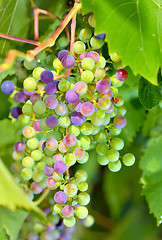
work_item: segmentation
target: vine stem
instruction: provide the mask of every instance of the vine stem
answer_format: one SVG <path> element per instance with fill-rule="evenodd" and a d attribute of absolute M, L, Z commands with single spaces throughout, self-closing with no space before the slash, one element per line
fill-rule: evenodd
<path fill-rule="evenodd" d="M 41 43 L 37 41 L 25 39 L 24 38 L 20 38 L 5 34 L 1 33 L 0 32 L 0 37 L 11 40 L 13 40 L 26 43 L 34 45 L 39 46 Z"/>
<path fill-rule="evenodd" d="M 46 197 L 50 191 L 50 189 L 45 189 L 44 192 L 43 192 L 38 200 L 34 201 L 34 203 L 36 206 L 40 204 Z"/>

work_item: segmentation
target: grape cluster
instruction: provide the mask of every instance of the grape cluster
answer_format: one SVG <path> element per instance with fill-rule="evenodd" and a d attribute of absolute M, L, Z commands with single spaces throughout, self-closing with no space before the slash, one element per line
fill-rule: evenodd
<path fill-rule="evenodd" d="M 124 142 L 121 138 L 117 137 L 126 124 L 124 101 L 123 97 L 118 95 L 118 88 L 122 86 L 128 75 L 127 71 L 123 69 L 117 70 L 116 74 L 110 78 L 107 72 L 107 60 L 101 55 L 101 51 L 95 51 L 103 46 L 105 37 L 104 33 L 97 35 L 93 34 L 92 28 L 85 28 L 80 31 L 79 38 L 73 45 L 73 52 L 63 49 L 58 52 L 58 56 L 53 62 L 53 70 L 46 69 L 44 66 L 35 66 L 36 62 L 34 59 L 32 63 L 25 62 L 24 65 L 27 69 L 33 69 L 32 73 L 23 81 L 23 85 L 20 92 L 12 81 L 4 81 L 1 86 L 1 90 L 6 94 L 12 94 L 16 105 L 10 110 L 10 117 L 19 123 L 22 127 L 22 139 L 15 143 L 13 155 L 15 162 L 11 167 L 12 171 L 19 175 L 19 182 L 30 199 L 32 200 L 47 189 L 52 190 L 56 190 L 54 196 L 54 208 L 53 213 L 59 215 L 66 227 L 73 227 L 78 219 L 83 222 L 85 226 L 89 227 L 93 224 L 94 220 L 92 216 L 88 214 L 88 210 L 86 206 L 90 201 L 90 195 L 87 193 L 88 185 L 86 181 L 88 176 L 85 170 L 77 170 L 73 176 L 70 175 L 71 167 L 77 163 L 82 164 L 86 163 L 90 157 L 88 151 L 92 148 L 96 148 L 98 163 L 101 165 L 107 165 L 111 171 L 116 172 L 121 169 L 122 163 L 127 166 L 133 165 L 135 161 L 134 155 L 130 153 L 121 156 L 119 151 L 124 147 Z M 88 20 L 91 27 L 95 27 L 95 20 L 92 14 Z M 66 77 L 66 72 L 70 70 L 70 76 Z M 29 237 L 30 240 L 38 238 Z M 113 60 L 118 57 L 115 54 Z"/>

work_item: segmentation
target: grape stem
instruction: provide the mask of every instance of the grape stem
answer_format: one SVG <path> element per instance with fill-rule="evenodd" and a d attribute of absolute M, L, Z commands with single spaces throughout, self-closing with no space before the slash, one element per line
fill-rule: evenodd
<path fill-rule="evenodd" d="M 22 42 L 30 44 L 35 45 L 37 46 L 41 44 L 40 42 L 32 40 L 24 39 L 25 38 L 20 38 L 5 34 L 1 33 L 0 32 L 0 37 L 11 40 Z"/>
<path fill-rule="evenodd" d="M 36 206 L 40 204 L 46 197 L 50 191 L 50 189 L 45 189 L 39 198 L 39 199 L 33 202 Z"/>
<path fill-rule="evenodd" d="M 70 178 L 69 167 L 67 167 L 66 173 L 68 177 L 68 183 L 70 183 Z"/>

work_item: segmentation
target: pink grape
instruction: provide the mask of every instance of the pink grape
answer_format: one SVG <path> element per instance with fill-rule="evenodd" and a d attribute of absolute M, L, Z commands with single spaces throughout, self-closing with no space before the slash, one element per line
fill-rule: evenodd
<path fill-rule="evenodd" d="M 43 173 L 47 176 L 51 176 L 54 170 L 53 169 L 53 168 L 46 165 L 43 167 Z"/>
<path fill-rule="evenodd" d="M 87 56 L 87 52 L 82 52 L 84 53 L 80 54 L 80 60 L 82 60 Z"/>
<path fill-rule="evenodd" d="M 42 129 L 40 129 L 39 124 L 40 120 L 36 120 L 33 124 L 33 127 L 36 131 L 41 132 L 42 132 Z"/>
<path fill-rule="evenodd" d="M 38 101 L 41 101 L 41 97 L 40 94 L 36 93 L 34 93 L 30 96 L 30 100 L 33 104 Z"/>
<path fill-rule="evenodd" d="M 64 153 L 68 151 L 68 147 L 63 143 L 65 142 L 61 142 L 60 144 L 59 142 L 59 151 L 62 153 Z"/>
<path fill-rule="evenodd" d="M 58 148 L 58 144 L 57 140 L 53 138 L 49 138 L 46 142 L 46 146 L 48 150 L 53 151 L 54 151 Z"/>
<path fill-rule="evenodd" d="M 126 125 L 126 118 L 123 116 L 116 116 L 114 119 L 113 124 L 114 122 L 115 127 L 120 129 L 125 127 Z"/>
<path fill-rule="evenodd" d="M 77 140 L 75 135 L 71 134 L 67 134 L 64 138 L 63 140 L 64 144 L 68 147 L 71 147 L 75 145 L 76 144 L 76 140 Z"/>
<path fill-rule="evenodd" d="M 81 114 L 76 112 L 75 112 L 71 114 L 71 120 L 72 124 L 74 124 L 76 126 L 80 126 L 84 123 L 86 118 L 84 118 L 86 117 Z"/>
<path fill-rule="evenodd" d="M 27 100 L 27 97 L 24 92 L 19 92 L 14 95 L 14 100 L 17 102 L 23 103 L 24 102 Z"/>
<path fill-rule="evenodd" d="M 64 103 L 59 103 L 57 107 L 55 109 L 56 114 L 60 116 L 62 116 L 66 114 L 68 109 L 67 108 L 66 104 Z"/>
<path fill-rule="evenodd" d="M 63 160 L 63 155 L 61 154 L 55 154 L 52 159 L 53 159 L 54 164 L 55 163 L 60 160 Z"/>
<path fill-rule="evenodd" d="M 58 173 L 64 173 L 67 169 L 67 165 L 61 160 L 59 160 L 55 162 L 54 166 L 54 170 Z"/>
<path fill-rule="evenodd" d="M 94 112 L 94 107 L 92 103 L 88 102 L 85 102 L 81 104 L 80 111 L 83 116 L 91 116 Z"/>
<path fill-rule="evenodd" d="M 110 113 L 114 111 L 114 106 L 111 102 L 111 104 L 109 108 L 105 110 L 106 113 Z"/>
<path fill-rule="evenodd" d="M 82 105 L 83 101 L 82 100 L 78 100 L 77 102 L 73 104 L 73 107 L 76 112 L 80 112 L 81 103 Z"/>
<path fill-rule="evenodd" d="M 67 69 L 68 69 L 72 68 L 75 64 L 75 58 L 73 56 L 69 55 L 65 55 L 61 60 L 61 62 L 64 68 L 65 67 Z"/>
<path fill-rule="evenodd" d="M 30 186 L 31 191 L 35 194 L 40 194 L 42 192 L 43 188 L 41 183 L 36 182 L 32 182 Z"/>
<path fill-rule="evenodd" d="M 86 82 L 81 81 L 77 82 L 74 86 L 74 90 L 80 95 L 82 95 L 86 93 L 87 91 L 87 84 L 85 83 Z"/>
<path fill-rule="evenodd" d="M 57 98 L 53 96 L 51 96 L 47 97 L 47 99 L 45 101 L 46 106 L 50 109 L 54 109 L 58 106 L 58 102 Z"/>
<path fill-rule="evenodd" d="M 88 52 L 86 57 L 89 57 L 93 59 L 96 65 L 97 62 L 98 63 L 100 58 L 98 53 L 95 51 L 91 51 L 89 52 Z"/>
<path fill-rule="evenodd" d="M 105 79 L 103 79 L 99 80 L 96 84 L 96 89 L 99 93 L 104 94 L 108 93 L 110 90 L 111 85 L 109 81 Z"/>
<path fill-rule="evenodd" d="M 84 158 L 85 156 L 85 150 L 83 148 L 77 147 L 79 148 L 75 148 L 73 152 L 73 153 L 78 161 L 79 160 L 80 160 Z"/>
<path fill-rule="evenodd" d="M 62 212 L 63 215 L 68 218 L 69 217 L 73 216 L 74 212 L 73 208 L 71 206 L 67 205 L 63 207 Z"/>
<path fill-rule="evenodd" d="M 103 97 L 106 97 L 110 99 L 111 100 L 113 96 L 113 94 L 111 90 L 109 92 L 103 95 Z"/>
<path fill-rule="evenodd" d="M 57 191 L 59 192 L 55 193 L 54 197 L 54 201 L 58 204 L 65 204 L 67 201 L 67 197 L 63 191 Z"/>
<path fill-rule="evenodd" d="M 72 89 L 68 90 L 65 94 L 65 100 L 69 103 L 74 103 L 78 101 L 79 100 L 79 96 L 78 93 L 76 93 L 74 89 Z"/>
<path fill-rule="evenodd" d="M 98 104 L 99 108 L 103 110 L 104 110 L 108 109 L 111 105 L 111 103 L 110 99 L 106 97 L 103 97 L 99 99 Z"/>
<path fill-rule="evenodd" d="M 49 188 L 51 190 L 53 190 L 57 188 L 56 183 L 53 178 L 54 177 L 48 177 L 46 181 L 46 185 L 48 189 Z"/>
<path fill-rule="evenodd" d="M 20 153 L 25 151 L 26 147 L 26 144 L 24 142 L 20 141 L 16 142 L 14 147 L 15 151 Z"/>

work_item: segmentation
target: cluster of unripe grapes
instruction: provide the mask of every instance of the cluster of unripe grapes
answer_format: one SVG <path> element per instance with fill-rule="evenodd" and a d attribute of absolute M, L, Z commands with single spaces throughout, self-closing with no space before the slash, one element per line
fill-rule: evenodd
<path fill-rule="evenodd" d="M 17 105 L 12 108 L 10 113 L 10 117 L 18 121 L 23 128 L 22 133 L 22 139 L 15 143 L 13 157 L 16 161 L 12 166 L 12 171 L 19 174 L 20 184 L 31 200 L 34 200 L 35 195 L 40 194 L 47 188 L 50 190 L 55 190 L 54 199 L 54 206 L 53 213 L 59 215 L 66 227 L 74 227 L 77 218 L 87 226 L 91 226 L 94 221 L 93 217 L 88 214 L 88 210 L 86 206 L 90 201 L 90 195 L 87 193 L 88 185 L 86 181 L 88 176 L 85 170 L 77 170 L 72 177 L 68 169 L 77 163 L 82 164 L 86 163 L 90 157 L 88 151 L 92 148 L 96 148 L 98 163 L 101 165 L 107 165 L 111 171 L 116 172 L 120 170 L 122 163 L 127 166 L 133 165 L 135 161 L 134 155 L 130 153 L 120 156 L 119 152 L 124 146 L 124 142 L 121 138 L 117 137 L 126 124 L 124 101 L 123 97 L 118 95 L 118 87 L 122 86 L 127 77 L 127 71 L 123 69 L 119 69 L 113 77 L 109 77 L 107 71 L 107 61 L 97 50 L 103 46 L 104 42 L 105 34 L 93 35 L 91 29 L 85 28 L 80 31 L 79 38 L 73 45 L 73 51 L 69 51 L 65 49 L 58 52 L 58 58 L 54 59 L 53 64 L 54 69 L 50 70 L 46 69 L 42 66 L 35 67 L 32 63 L 25 62 L 26 68 L 30 69 L 34 68 L 30 76 L 24 80 L 23 85 L 21 90 L 16 87 L 12 81 L 6 80 L 2 83 L 1 88 L 4 93 L 12 95 Z M 88 20 L 91 27 L 95 27 L 95 21 L 92 14 Z M 117 59 L 118 55 L 113 54 L 112 58 Z M 67 71 L 70 71 L 70 76 L 66 77 Z"/>

